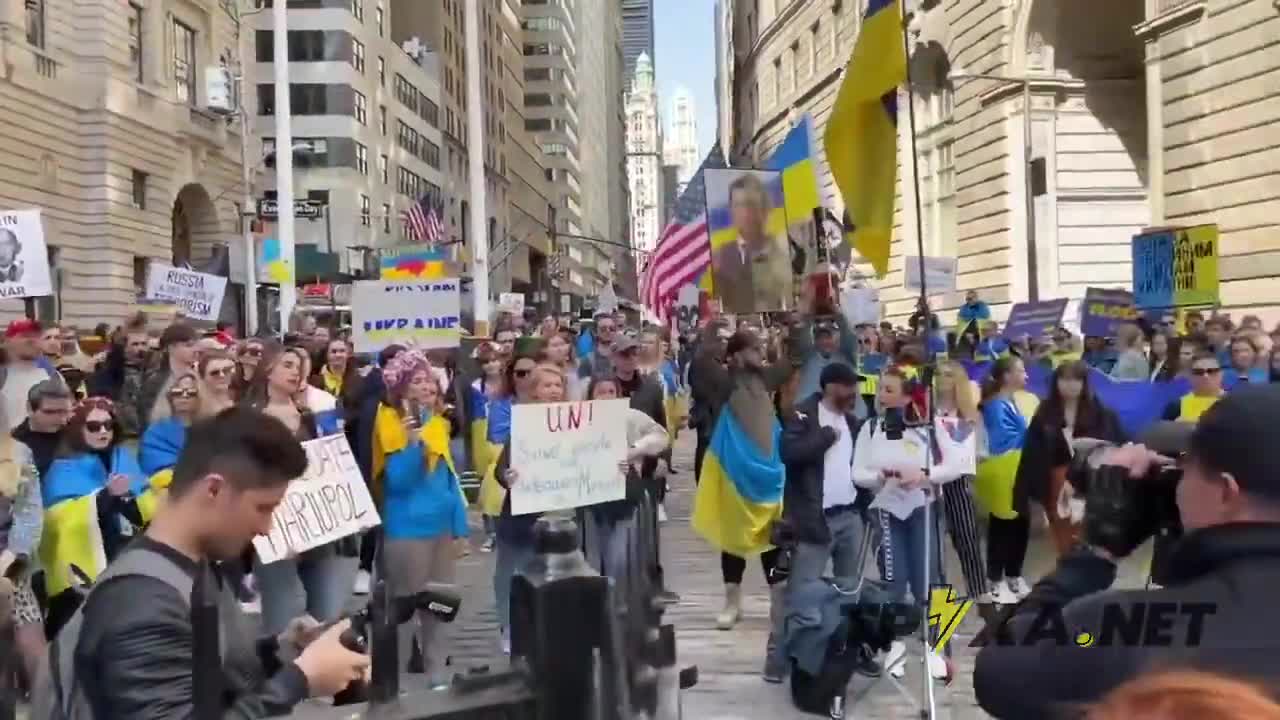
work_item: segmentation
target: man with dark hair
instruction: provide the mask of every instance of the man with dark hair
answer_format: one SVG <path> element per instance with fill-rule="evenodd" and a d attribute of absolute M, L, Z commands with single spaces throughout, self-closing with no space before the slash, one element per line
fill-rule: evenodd
<path fill-rule="evenodd" d="M 137 396 L 137 417 L 139 421 L 139 431 L 145 430 L 160 393 L 168 381 L 169 377 L 179 372 L 194 371 L 197 360 L 197 345 L 200 336 L 193 327 L 183 322 L 176 322 L 164 329 L 159 338 L 160 364 L 149 371 Z"/>
<path fill-rule="evenodd" d="M 330 696 L 364 674 L 369 659 L 342 647 L 339 636 L 350 624 L 345 621 L 321 632 L 314 620 L 298 619 L 280 636 L 253 641 L 230 584 L 224 584 L 216 561 L 236 559 L 255 536 L 269 532 L 273 514 L 290 481 L 303 473 L 308 462 L 303 449 L 283 423 L 253 409 L 233 408 L 192 427 L 174 473 L 169 495 L 143 536 L 131 545 L 101 574 L 82 607 L 50 648 L 50 682 L 38 691 L 34 704 L 37 709 L 60 702 L 63 715 L 108 720 L 195 716 L 192 667 L 195 645 L 190 604 L 191 589 L 199 577 L 218 605 L 221 658 L 218 717 L 236 720 L 286 714 L 306 696 Z"/>
<path fill-rule="evenodd" d="M 579 371 L 579 376 L 583 378 L 589 378 L 609 375 L 612 371 L 611 355 L 613 351 L 613 344 L 618 335 L 620 325 L 612 313 L 600 313 L 594 318 L 593 346 L 589 352 L 583 354 L 580 360 Z"/>
<path fill-rule="evenodd" d="M 29 416 L 12 431 L 12 436 L 30 448 L 39 477 L 45 477 L 52 463 L 60 440 L 61 432 L 70 419 L 73 410 L 74 400 L 71 390 L 63 383 L 57 380 L 44 380 L 31 388 L 28 394 Z"/>

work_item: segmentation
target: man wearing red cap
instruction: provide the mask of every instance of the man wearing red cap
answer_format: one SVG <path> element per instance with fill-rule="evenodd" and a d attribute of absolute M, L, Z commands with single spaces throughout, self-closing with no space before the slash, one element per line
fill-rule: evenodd
<path fill-rule="evenodd" d="M 27 401 L 28 393 L 33 386 L 44 380 L 60 377 L 55 369 L 43 355 L 40 345 L 42 328 L 39 322 L 26 318 L 12 321 L 5 330 L 5 362 L 0 368 L 0 400 L 9 428 L 14 428 L 27 418 L 28 406 Z"/>

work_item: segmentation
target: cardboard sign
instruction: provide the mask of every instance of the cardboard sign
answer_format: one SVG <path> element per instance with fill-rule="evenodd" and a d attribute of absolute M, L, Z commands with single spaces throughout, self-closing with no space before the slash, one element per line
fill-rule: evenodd
<path fill-rule="evenodd" d="M 924 286 L 929 295 L 941 294 L 955 291 L 958 266 L 957 257 L 927 257 L 923 258 L 924 270 Z M 904 257 L 904 283 L 905 289 L 917 292 L 921 290 L 921 257 Z"/>
<path fill-rule="evenodd" d="M 31 209 L 18 211 L 0 211 L 0 298 L 22 298 L 52 295 L 52 289 L 47 252 L 40 209 Z"/>
<path fill-rule="evenodd" d="M 160 262 L 150 261 L 147 274 L 146 299 L 171 304 L 180 309 L 187 318 L 204 321 L 216 321 L 220 314 L 228 278 L 176 267 Z"/>
<path fill-rule="evenodd" d="M 1004 338 L 1013 339 L 1026 335 L 1034 339 L 1051 335 L 1054 329 L 1060 325 L 1069 300 L 1065 298 L 1035 302 L 1017 303 L 1011 309 L 1003 334 Z"/>
<path fill-rule="evenodd" d="M 698 327 L 701 308 L 701 292 L 694 284 L 687 284 L 682 286 L 677 296 L 676 309 L 677 328 L 679 332 L 688 332 Z"/>
<path fill-rule="evenodd" d="M 860 325 L 877 324 L 881 318 L 881 306 L 878 289 L 867 287 L 845 289 L 841 295 L 841 309 L 851 327 L 856 327 Z"/>
<path fill-rule="evenodd" d="M 1216 305 L 1219 301 L 1219 278 L 1218 271 L 1219 233 L 1217 225 L 1203 225 L 1194 227 L 1163 230 L 1135 235 L 1131 243 L 1133 284 L 1136 305 L 1141 308 L 1167 308 L 1193 306 Z"/>
<path fill-rule="evenodd" d="M 498 312 L 503 313 L 509 313 L 515 316 L 522 316 L 525 304 L 525 297 L 523 293 L 502 293 L 499 295 Z"/>
<path fill-rule="evenodd" d="M 270 534 L 254 538 L 253 544 L 262 564 L 269 564 L 354 534 L 380 524 L 381 520 L 345 435 L 339 434 L 302 443 L 309 463 L 303 476 L 291 482 L 282 500 L 273 514 L 272 527 Z"/>
<path fill-rule="evenodd" d="M 460 345 L 460 289 L 458 279 L 442 279 L 431 281 L 363 281 L 355 283 L 352 300 L 353 338 L 356 353 L 377 352 L 391 344 L 411 344 L 420 349 L 451 348 Z"/>
<path fill-rule="evenodd" d="M 630 406 L 626 399 L 592 401 L 542 404 L 517 404 L 513 406 L 510 446 L 510 466 L 518 472 L 517 483 L 510 489 L 512 514 L 517 515 L 580 507 L 625 498 L 626 480 L 617 467 L 627 456 L 626 416 Z"/>
<path fill-rule="evenodd" d="M 1116 329 L 1121 324 L 1138 321 L 1139 313 L 1135 307 L 1133 293 L 1125 290 L 1094 288 L 1087 288 L 1081 311 L 1081 334 L 1085 336 L 1114 337 Z"/>

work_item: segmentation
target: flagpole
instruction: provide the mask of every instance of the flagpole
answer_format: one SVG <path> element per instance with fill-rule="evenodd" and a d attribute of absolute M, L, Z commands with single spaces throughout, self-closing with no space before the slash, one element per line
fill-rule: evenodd
<path fill-rule="evenodd" d="M 925 254 L 922 227 L 923 212 L 921 198 L 919 157 L 916 146 L 916 125 L 911 67 L 911 47 L 908 35 L 909 16 L 904 2 L 898 0 L 902 21 L 902 36 L 906 73 L 905 94 L 906 98 L 911 159 L 913 171 L 913 189 L 916 233 L 920 282 L 920 307 L 924 309 L 923 325 L 926 354 L 926 360 L 922 375 L 928 394 L 928 406 L 926 420 L 930 448 L 926 448 L 926 467 L 931 463 L 933 452 L 936 400 L 932 370 L 937 358 L 927 358 L 928 339 L 932 329 L 925 269 Z M 935 527 L 929 501 L 923 506 L 924 532 L 923 552 L 926 583 L 929 587 L 924 598 L 916 598 L 916 602 L 924 606 L 921 628 L 923 657 L 922 674 L 925 689 L 927 718 L 931 720 L 936 717 L 936 697 L 930 662 L 930 630 L 929 611 L 932 589 L 931 552 Z M 937 559 L 941 566 L 941 552 Z"/>
<path fill-rule="evenodd" d="M 481 337 L 487 337 L 490 313 L 488 252 L 490 240 L 488 236 L 486 185 L 484 162 L 484 148 L 483 101 L 481 89 L 481 78 L 479 17 L 480 5 L 479 0 L 467 0 L 464 15 L 465 58 L 467 103 L 467 133 L 470 210 L 472 265 L 472 291 L 474 306 L 474 334 Z"/>

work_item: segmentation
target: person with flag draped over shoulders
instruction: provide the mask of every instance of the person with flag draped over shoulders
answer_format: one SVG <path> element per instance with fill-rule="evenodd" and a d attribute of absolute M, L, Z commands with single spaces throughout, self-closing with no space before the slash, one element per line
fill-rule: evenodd
<path fill-rule="evenodd" d="M 1166 406 L 1162 414 L 1162 419 L 1196 423 L 1202 414 L 1215 404 L 1224 395 L 1222 368 L 1217 354 L 1207 350 L 1196 353 L 1191 363 L 1190 371 L 1191 391 Z"/>
<path fill-rule="evenodd" d="M 690 375 L 709 401 L 712 431 L 697 480 L 692 522 L 694 530 L 720 551 L 726 598 L 724 610 L 717 616 L 717 628 L 731 630 L 741 618 L 741 585 L 748 556 L 761 554 L 767 583 L 775 586 L 784 578 L 773 576 L 778 551 L 769 544 L 772 524 L 780 518 L 785 472 L 779 449 L 781 427 L 774 409 L 773 396 L 801 364 L 804 324 L 790 322 L 789 356 L 772 365 L 765 365 L 763 338 L 748 330 L 737 330 L 723 346 L 724 365 L 719 364 L 719 323 L 709 324 Z"/>
<path fill-rule="evenodd" d="M 974 352 L 974 361 L 979 362 L 989 362 L 1003 357 L 1007 357 L 1010 353 L 1010 343 L 999 335 L 999 325 L 994 321 L 986 320 L 979 323 L 981 335 Z"/>

